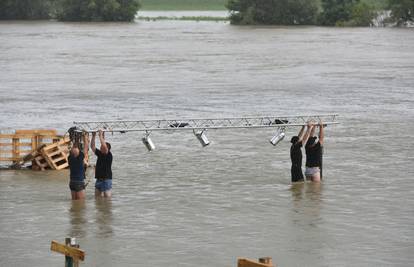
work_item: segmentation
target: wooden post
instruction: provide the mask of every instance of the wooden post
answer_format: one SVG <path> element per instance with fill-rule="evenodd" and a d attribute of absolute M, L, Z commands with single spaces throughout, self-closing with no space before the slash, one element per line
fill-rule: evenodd
<path fill-rule="evenodd" d="M 65 267 L 79 267 L 79 261 L 84 261 L 85 253 L 83 250 L 80 250 L 75 238 L 66 238 L 65 241 L 65 245 L 61 244 L 56 241 L 53 240 L 51 243 L 51 250 L 65 255 Z"/>
<path fill-rule="evenodd" d="M 20 155 L 19 154 L 20 145 L 19 140 L 21 139 L 17 138 L 13 138 L 12 141 L 12 152 L 13 164 L 17 164 L 19 162 L 18 159 Z"/>
<path fill-rule="evenodd" d="M 65 255 L 65 267 L 74 267 L 73 265 L 74 263 L 73 258 L 69 256 Z M 66 246 L 72 246 L 72 243 L 75 244 L 76 244 L 76 240 L 69 237 L 67 237 L 66 239 L 65 237 L 65 242 Z M 73 242 L 72 241 L 73 239 Z"/>

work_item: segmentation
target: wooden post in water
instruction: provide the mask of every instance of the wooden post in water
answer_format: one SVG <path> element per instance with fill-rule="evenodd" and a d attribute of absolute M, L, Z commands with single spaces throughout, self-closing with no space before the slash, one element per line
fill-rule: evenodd
<path fill-rule="evenodd" d="M 53 240 L 51 243 L 51 250 L 59 253 L 65 255 L 65 267 L 79 267 L 79 261 L 84 261 L 85 253 L 84 251 L 79 249 L 79 245 L 76 242 L 75 238 L 66 238 L 65 241 L 65 245 Z"/>

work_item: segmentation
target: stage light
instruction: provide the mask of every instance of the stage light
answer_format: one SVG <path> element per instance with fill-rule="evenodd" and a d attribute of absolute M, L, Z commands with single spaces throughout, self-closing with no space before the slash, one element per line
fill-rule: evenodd
<path fill-rule="evenodd" d="M 285 135 L 284 129 L 282 129 L 278 130 L 278 131 L 275 136 L 274 136 L 270 139 L 270 143 L 274 146 L 275 146 L 284 139 Z"/>
<path fill-rule="evenodd" d="M 203 147 L 208 146 L 210 143 L 207 137 L 204 132 L 205 132 L 204 129 L 203 131 L 199 131 L 195 132 L 194 130 L 194 133 L 195 135 Z"/>
<path fill-rule="evenodd" d="M 149 135 L 149 133 L 145 133 L 147 134 L 142 138 L 142 141 L 143 143 L 150 152 L 155 149 L 155 146 L 153 142 L 150 138 Z"/>

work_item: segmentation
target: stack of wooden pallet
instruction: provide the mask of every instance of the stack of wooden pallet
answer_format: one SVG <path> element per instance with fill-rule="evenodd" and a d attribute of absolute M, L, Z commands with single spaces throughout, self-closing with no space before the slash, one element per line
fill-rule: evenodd
<path fill-rule="evenodd" d="M 33 154 L 32 169 L 39 170 L 44 170 L 48 169 L 59 170 L 64 169 L 68 167 L 68 158 L 69 152 L 68 148 L 70 140 L 65 138 L 52 144 L 40 146 Z"/>
<path fill-rule="evenodd" d="M 6 156 L 0 155 L 0 161 L 8 161 L 12 162 L 11 168 L 21 168 L 25 163 L 32 162 L 32 170 L 45 170 L 47 169 L 60 170 L 68 167 L 68 162 L 67 160 L 69 152 L 68 148 L 70 143 L 69 138 L 57 135 L 56 130 L 16 130 L 14 134 L 0 134 L 0 154 L 4 154 Z M 7 139 L 12 141 L 7 142 Z"/>

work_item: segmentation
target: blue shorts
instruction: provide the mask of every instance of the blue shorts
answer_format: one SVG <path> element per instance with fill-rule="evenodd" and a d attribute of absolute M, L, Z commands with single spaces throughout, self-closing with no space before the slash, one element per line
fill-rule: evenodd
<path fill-rule="evenodd" d="M 112 179 L 107 179 L 103 180 L 101 179 L 97 179 L 95 184 L 95 188 L 99 190 L 100 192 L 104 192 L 108 191 L 112 189 Z"/>

